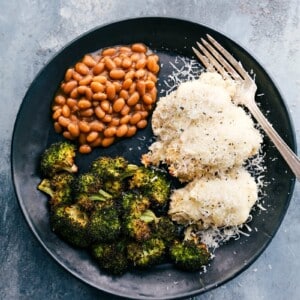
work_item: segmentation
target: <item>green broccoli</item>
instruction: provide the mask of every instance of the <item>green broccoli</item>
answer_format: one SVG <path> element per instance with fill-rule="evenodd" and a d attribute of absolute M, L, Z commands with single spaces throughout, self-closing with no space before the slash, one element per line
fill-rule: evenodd
<path fill-rule="evenodd" d="M 121 157 L 115 157 L 115 158 L 103 156 L 96 159 L 92 162 L 91 168 L 91 172 L 93 172 L 103 180 L 107 179 L 108 178 L 118 178 L 125 170 L 128 164 L 127 160 L 125 158 Z"/>
<path fill-rule="evenodd" d="M 58 142 L 51 145 L 46 149 L 42 155 L 40 164 L 42 175 L 47 178 L 51 178 L 55 174 L 64 171 L 71 173 L 75 173 L 78 169 L 74 162 L 75 154 L 75 150 L 76 150 L 74 145 L 68 142 Z"/>
<path fill-rule="evenodd" d="M 37 188 L 41 191 L 45 193 L 50 196 L 50 200 L 49 202 L 51 206 L 55 206 L 62 203 L 69 204 L 73 203 L 72 194 L 72 188 L 75 178 L 73 174 L 68 173 L 64 172 L 64 173 L 55 174 L 52 178 L 46 178 L 41 181 Z"/>
<path fill-rule="evenodd" d="M 152 266 L 161 263 L 165 255 L 165 249 L 166 251 L 165 243 L 160 239 L 156 238 L 152 238 L 142 243 L 136 242 L 129 242 L 127 246 L 127 257 L 130 263 L 134 266 L 140 268 L 148 268 Z"/>
<path fill-rule="evenodd" d="M 50 221 L 52 229 L 55 233 L 62 237 L 63 240 L 76 247 L 84 248 L 90 246 L 90 241 L 87 229 L 88 229 L 89 219 L 86 213 L 82 211 L 78 205 L 74 204 L 72 205 L 57 205 L 51 213 L 50 217 Z"/>
<path fill-rule="evenodd" d="M 132 192 L 128 192 L 123 195 L 122 201 L 123 215 L 123 231 L 125 235 L 138 241 L 141 241 L 149 239 L 151 235 L 151 229 L 148 223 L 152 222 L 153 220 L 148 221 L 146 214 L 147 214 L 147 210 L 150 204 L 150 202 L 148 198 L 140 194 Z"/>
<path fill-rule="evenodd" d="M 153 208 L 157 208 L 162 209 L 166 207 L 168 203 L 170 191 L 170 182 L 166 179 L 165 174 L 160 171 L 144 167 L 139 167 L 134 173 L 134 174 L 130 180 L 130 189 L 138 189 L 150 198 Z"/>
<path fill-rule="evenodd" d="M 91 239 L 95 242 L 106 242 L 113 241 L 118 238 L 121 232 L 121 222 L 118 211 L 115 205 L 110 203 L 102 207 L 95 210 L 91 213 L 88 228 L 88 233 Z"/>
<path fill-rule="evenodd" d="M 75 196 L 75 202 L 79 204 L 82 208 L 88 212 L 90 212 L 104 204 L 104 202 L 112 200 L 112 195 L 108 193 L 102 189 L 102 182 L 98 176 L 93 173 L 87 172 L 89 173 L 84 173 L 79 176 L 75 182 L 74 186 Z"/>
<path fill-rule="evenodd" d="M 74 187 L 75 185 L 74 189 L 77 194 L 83 194 L 81 193 L 88 194 L 97 194 L 102 187 L 103 185 L 101 179 L 93 173 L 89 172 L 88 173 L 84 173 L 79 175 L 76 181 Z"/>
<path fill-rule="evenodd" d="M 97 243 L 91 246 L 91 253 L 93 257 L 96 261 L 100 267 L 102 269 L 106 272 L 113 275 L 120 275 L 124 274 L 128 267 L 128 263 L 126 249 L 126 242 L 123 240 L 107 243 Z"/>
<path fill-rule="evenodd" d="M 210 261 L 211 255 L 206 245 L 200 241 L 198 237 L 191 234 L 188 227 L 186 235 L 183 241 L 178 240 L 174 240 L 174 241 L 169 250 L 170 257 L 177 268 L 187 271 L 199 271 L 205 265 Z"/>

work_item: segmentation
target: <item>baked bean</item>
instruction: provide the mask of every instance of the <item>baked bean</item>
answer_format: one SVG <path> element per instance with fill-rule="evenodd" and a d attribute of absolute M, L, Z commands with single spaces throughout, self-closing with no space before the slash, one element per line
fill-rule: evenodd
<path fill-rule="evenodd" d="M 83 77 L 83 76 L 78 73 L 79 72 L 73 71 L 72 78 L 75 80 L 79 82 Z"/>
<path fill-rule="evenodd" d="M 124 78 L 125 74 L 125 71 L 121 69 L 115 69 L 111 70 L 109 74 L 112 79 L 114 79 L 118 80 Z"/>
<path fill-rule="evenodd" d="M 119 50 L 122 54 L 122 51 L 124 53 L 125 52 L 130 53 L 131 52 L 131 48 L 130 47 L 122 46 L 122 48 L 121 46 Z"/>
<path fill-rule="evenodd" d="M 82 75 L 87 75 L 89 73 L 89 69 L 84 63 L 78 62 L 75 66 L 75 68 L 76 72 L 77 72 Z"/>
<path fill-rule="evenodd" d="M 63 127 L 67 127 L 69 125 L 70 121 L 70 119 L 62 116 L 61 115 L 58 119 L 59 124 Z"/>
<path fill-rule="evenodd" d="M 82 99 L 78 101 L 78 108 L 81 109 L 87 109 L 91 107 L 92 105 L 92 104 L 89 100 L 83 99 Z"/>
<path fill-rule="evenodd" d="M 65 75 L 65 81 L 70 81 L 72 78 L 73 72 L 73 68 L 69 68 L 66 72 Z"/>
<path fill-rule="evenodd" d="M 115 127 L 119 126 L 120 122 L 120 121 L 119 117 L 113 117 L 111 121 L 108 125 L 109 126 L 117 126 Z"/>
<path fill-rule="evenodd" d="M 101 54 L 104 56 L 111 56 L 115 54 L 117 50 L 115 49 L 117 48 L 108 48 L 104 50 L 103 50 Z"/>
<path fill-rule="evenodd" d="M 92 149 L 89 145 L 85 144 L 81 145 L 79 148 L 79 152 L 83 154 L 87 154 L 91 152 L 92 150 Z"/>
<path fill-rule="evenodd" d="M 98 82 L 102 84 L 105 84 L 107 82 L 107 78 L 103 75 L 97 75 L 99 76 L 94 76 L 93 79 L 93 81 Z"/>
<path fill-rule="evenodd" d="M 85 94 L 87 99 L 90 100 L 92 99 L 93 93 L 90 87 L 86 87 Z"/>
<path fill-rule="evenodd" d="M 129 106 L 125 104 L 123 108 L 120 112 L 121 115 L 123 116 L 129 114 L 130 110 L 131 110 Z"/>
<path fill-rule="evenodd" d="M 144 119 L 140 120 L 140 121 L 136 123 L 137 128 L 142 129 L 146 127 L 147 125 L 147 120 Z"/>
<path fill-rule="evenodd" d="M 133 125 L 137 123 L 141 120 L 141 116 L 139 112 L 134 113 L 131 117 L 131 118 L 129 122 L 132 126 Z"/>
<path fill-rule="evenodd" d="M 118 68 L 119 67 L 120 67 L 122 63 L 122 59 L 119 57 L 115 57 L 113 60 Z"/>
<path fill-rule="evenodd" d="M 115 86 L 113 84 L 109 84 L 108 86 L 107 84 L 106 91 L 107 97 L 108 99 L 113 100 L 115 98 L 116 94 Z"/>
<path fill-rule="evenodd" d="M 110 110 L 110 106 L 111 106 L 109 101 L 108 100 L 104 100 L 102 101 L 101 101 L 100 105 L 103 110 L 103 111 L 108 112 Z"/>
<path fill-rule="evenodd" d="M 77 81 L 73 80 L 71 80 L 64 84 L 63 89 L 63 90 L 65 94 L 69 94 L 77 85 Z"/>
<path fill-rule="evenodd" d="M 73 137 L 78 137 L 80 133 L 79 127 L 77 123 L 71 122 L 68 126 L 68 130 L 72 136 Z"/>
<path fill-rule="evenodd" d="M 146 93 L 148 94 L 143 95 L 143 97 L 142 98 L 144 103 L 148 105 L 153 103 L 153 100 L 150 94 Z"/>
<path fill-rule="evenodd" d="M 107 127 L 104 131 L 103 133 L 105 137 L 111 137 L 115 136 L 117 130 L 115 126 L 110 126 L 112 127 Z"/>
<path fill-rule="evenodd" d="M 138 102 L 140 97 L 138 92 L 135 92 L 128 98 L 127 103 L 129 106 L 134 106 Z"/>
<path fill-rule="evenodd" d="M 77 88 L 77 92 L 80 94 L 85 94 L 87 87 L 82 85 Z"/>
<path fill-rule="evenodd" d="M 98 75 L 104 70 L 105 66 L 106 65 L 102 62 L 99 63 L 93 67 L 93 73 L 94 75 Z"/>
<path fill-rule="evenodd" d="M 159 70 L 159 65 L 157 63 L 155 56 L 149 56 L 147 60 L 147 66 L 148 70 L 154 73 L 155 75 Z"/>
<path fill-rule="evenodd" d="M 133 125 L 129 126 L 128 127 L 128 131 L 127 129 L 126 137 L 130 137 L 134 135 L 135 135 L 136 131 L 137 131 L 137 127 Z"/>
<path fill-rule="evenodd" d="M 136 62 L 135 67 L 137 69 L 141 69 L 145 68 L 146 64 L 146 62 L 147 62 L 145 58 L 141 58 Z"/>
<path fill-rule="evenodd" d="M 76 138 L 74 137 L 73 137 L 69 131 L 65 131 L 64 130 L 63 135 L 66 139 L 73 140 Z"/>
<path fill-rule="evenodd" d="M 86 144 L 86 138 L 87 134 L 85 133 L 83 133 L 81 132 L 78 138 L 79 144 L 82 144 L 80 145 L 85 144 Z"/>
<path fill-rule="evenodd" d="M 67 70 L 59 92 L 55 97 L 52 105 L 54 126 L 55 131 L 62 134 L 66 139 L 79 140 L 79 153 L 90 153 L 94 147 L 107 147 L 115 141 L 115 137 L 119 138 L 133 136 L 137 130 L 147 126 L 147 118 L 157 98 L 156 82 L 159 69 L 158 56 L 154 54 L 147 55 L 147 47 L 141 43 L 136 43 L 129 46 L 119 46 L 103 49 L 101 53 L 95 54 L 87 54 L 78 62 Z"/>
<path fill-rule="evenodd" d="M 86 141 L 90 143 L 97 139 L 99 135 L 100 134 L 96 131 L 91 131 L 86 137 Z"/>
<path fill-rule="evenodd" d="M 111 143 L 112 145 L 115 139 L 114 137 L 106 137 L 105 139 L 104 137 L 101 143 L 102 147 L 107 147 L 111 145 Z"/>
<path fill-rule="evenodd" d="M 131 67 L 132 63 L 132 61 L 129 57 L 125 57 L 122 62 L 122 64 L 121 64 L 123 68 L 127 69 L 127 68 Z"/>
<path fill-rule="evenodd" d="M 85 117 L 90 117 L 94 114 L 94 110 L 92 108 L 88 108 L 80 111 L 80 116 Z"/>
<path fill-rule="evenodd" d="M 132 51 L 137 52 L 145 53 L 147 50 L 146 46 L 144 44 L 140 43 L 136 43 L 131 46 Z"/>
<path fill-rule="evenodd" d="M 126 124 L 129 122 L 129 121 L 131 117 L 131 116 L 127 114 L 128 115 L 124 115 L 120 120 L 120 124 L 123 124 L 121 125 Z"/>
<path fill-rule="evenodd" d="M 61 95 L 57 95 L 54 99 L 54 102 L 59 105 L 61 105 L 65 104 L 66 100 L 66 99 L 65 97 Z"/>
<path fill-rule="evenodd" d="M 101 146 L 102 140 L 102 139 L 103 138 L 100 137 L 96 138 L 92 143 L 91 141 L 90 146 L 94 148 L 97 147 Z"/>
<path fill-rule="evenodd" d="M 143 78 L 145 76 L 146 72 L 146 70 L 144 69 L 140 69 L 135 72 L 135 77 L 139 79 L 139 78 Z"/>
<path fill-rule="evenodd" d="M 56 110 L 55 110 L 53 114 L 52 113 L 52 117 L 55 121 L 56 120 L 60 117 L 62 113 L 62 109 L 60 108 Z"/>
<path fill-rule="evenodd" d="M 104 118 L 104 117 L 106 114 L 104 110 L 99 106 L 98 105 L 95 109 L 95 113 L 98 118 L 100 119 Z"/>
<path fill-rule="evenodd" d="M 85 55 L 83 58 L 82 62 L 87 66 L 90 68 L 94 67 L 96 64 L 96 62 L 91 55 Z"/>
<path fill-rule="evenodd" d="M 119 126 L 116 131 L 116 136 L 120 138 L 121 137 L 125 136 L 127 134 L 128 128 L 127 124 L 123 124 Z"/>
<path fill-rule="evenodd" d="M 126 78 L 122 85 L 122 88 L 126 90 L 128 90 L 132 84 L 133 82 L 131 78 L 127 78 L 127 80 Z"/>
<path fill-rule="evenodd" d="M 133 82 L 130 87 L 128 91 L 130 95 L 134 93 L 136 89 L 136 84 L 137 83 Z"/>
<path fill-rule="evenodd" d="M 103 92 L 105 88 L 103 84 L 99 82 L 95 81 L 94 81 L 92 82 L 91 82 L 90 86 L 93 92 L 95 93 L 99 92 Z"/>
<path fill-rule="evenodd" d="M 58 122 L 54 122 L 54 129 L 56 133 L 61 133 L 62 132 L 62 128 L 60 124 Z"/>
<path fill-rule="evenodd" d="M 149 90 L 151 90 L 154 86 L 155 88 L 155 82 L 151 80 L 147 80 L 145 81 L 146 89 Z"/>
<path fill-rule="evenodd" d="M 92 98 L 94 99 L 92 100 L 103 100 L 107 98 L 107 94 L 102 92 L 96 92 L 98 93 L 94 93 Z"/>
<path fill-rule="evenodd" d="M 114 81 L 113 84 L 115 87 L 116 93 L 119 93 L 122 88 L 122 84 L 118 81 Z"/>
<path fill-rule="evenodd" d="M 63 105 L 61 112 L 64 117 L 69 118 L 70 116 L 71 111 L 70 110 L 69 106 L 65 104 L 66 105 Z"/>
<path fill-rule="evenodd" d="M 132 79 L 134 78 L 135 72 L 134 70 L 131 70 L 127 72 L 125 76 L 125 80 L 129 78 Z"/>
<path fill-rule="evenodd" d="M 99 121 L 95 120 L 91 122 L 90 124 L 90 128 L 92 131 L 96 131 L 99 132 L 103 131 L 105 127 L 103 123 Z"/>
<path fill-rule="evenodd" d="M 71 98 L 76 99 L 77 98 L 79 93 L 78 92 L 78 88 L 76 87 L 71 91 L 70 96 Z"/>
<path fill-rule="evenodd" d="M 143 96 L 145 94 L 146 90 L 146 85 L 145 81 L 139 80 L 136 84 L 136 88 L 140 95 Z"/>
<path fill-rule="evenodd" d="M 118 98 L 113 104 L 113 110 L 116 112 L 120 112 L 123 108 L 125 104 L 125 102 L 124 98 Z"/>
<path fill-rule="evenodd" d="M 102 119 L 103 122 L 106 123 L 110 123 L 112 120 L 112 116 L 110 114 L 106 114 Z"/>
<path fill-rule="evenodd" d="M 130 59 L 134 62 L 138 61 L 140 57 L 140 54 L 138 53 L 133 53 L 130 57 Z"/>
<path fill-rule="evenodd" d="M 116 68 L 116 65 L 114 61 L 109 57 L 105 57 L 105 62 L 104 60 L 105 66 L 108 70 L 112 70 Z"/>
<path fill-rule="evenodd" d="M 86 76 L 79 81 L 79 85 L 85 85 L 85 86 L 90 84 L 91 83 L 93 76 L 92 78 L 92 74 L 91 76 L 90 74 Z"/>
<path fill-rule="evenodd" d="M 128 91 L 127 91 L 123 89 L 121 90 L 120 90 L 119 94 L 120 98 L 122 98 L 126 100 L 129 98 L 129 94 Z"/>
<path fill-rule="evenodd" d="M 75 108 L 73 107 L 77 106 L 77 100 L 76 100 L 72 98 L 68 98 L 66 102 L 67 104 L 70 108 Z"/>

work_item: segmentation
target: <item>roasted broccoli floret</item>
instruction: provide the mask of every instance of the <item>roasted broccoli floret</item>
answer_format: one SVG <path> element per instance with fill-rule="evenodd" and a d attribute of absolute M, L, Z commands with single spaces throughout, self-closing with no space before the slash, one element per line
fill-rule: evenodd
<path fill-rule="evenodd" d="M 102 269 L 106 272 L 113 275 L 122 275 L 127 270 L 128 264 L 126 249 L 126 242 L 123 240 L 107 243 L 99 243 L 92 245 L 91 252 L 96 261 L 100 267 Z"/>
<path fill-rule="evenodd" d="M 116 205 L 110 203 L 100 208 L 98 208 L 91 213 L 90 218 L 88 229 L 88 232 L 91 239 L 96 242 L 105 242 L 114 241 L 120 235 L 121 231 L 121 223 Z"/>
<path fill-rule="evenodd" d="M 64 172 L 64 173 L 55 174 L 52 178 L 46 178 L 42 180 L 38 186 L 38 189 L 43 192 L 50 196 L 50 200 L 49 202 L 51 206 L 55 206 L 62 203 L 69 204 L 71 204 L 73 200 L 72 199 L 72 188 L 75 178 L 73 174 L 68 173 Z"/>
<path fill-rule="evenodd" d="M 101 179 L 93 173 L 89 172 L 88 173 L 84 173 L 79 175 L 75 183 L 75 187 L 74 189 L 77 194 L 85 193 L 86 194 L 97 194 L 102 187 L 103 184 L 102 183 Z"/>
<path fill-rule="evenodd" d="M 115 157 L 115 158 L 103 156 L 104 157 L 100 157 L 93 161 L 91 167 L 91 171 L 98 175 L 101 179 L 112 178 L 118 178 L 125 170 L 128 164 L 128 163 L 126 159 L 122 157 Z"/>
<path fill-rule="evenodd" d="M 87 229 L 89 223 L 89 219 L 86 213 L 82 211 L 78 205 L 74 204 L 72 205 L 59 205 L 55 207 L 50 216 L 50 221 L 52 229 L 55 233 L 62 237 L 63 240 L 74 246 L 82 248 L 89 247 L 90 241 Z"/>
<path fill-rule="evenodd" d="M 79 176 L 76 181 L 74 185 L 75 195 L 75 202 L 79 204 L 82 208 L 88 212 L 90 212 L 95 209 L 100 207 L 107 201 L 112 201 L 113 196 L 102 189 L 102 182 L 98 176 L 93 173 L 84 173 Z"/>
<path fill-rule="evenodd" d="M 159 263 L 163 260 L 165 253 L 165 248 L 166 250 L 165 243 L 160 239 L 156 238 L 152 238 L 142 243 L 136 242 L 129 242 L 127 246 L 127 257 L 131 264 L 136 267 L 141 268 L 148 268 Z"/>
<path fill-rule="evenodd" d="M 167 216 L 163 216 L 158 218 L 158 219 L 159 220 L 154 223 L 153 235 L 156 237 L 161 239 L 165 241 L 168 246 L 177 238 L 179 237 L 179 231 L 177 227 L 174 222 L 172 222 Z"/>
<path fill-rule="evenodd" d="M 159 208 L 161 209 L 167 207 L 170 191 L 170 184 L 163 173 L 157 170 L 152 169 L 144 167 L 139 167 L 135 172 L 130 181 L 130 188 L 132 189 L 136 188 L 142 191 L 146 195 L 150 198 L 153 208 Z"/>
<path fill-rule="evenodd" d="M 53 144 L 48 148 L 44 152 L 41 157 L 41 161 L 40 164 L 42 175 L 47 178 L 51 177 L 55 174 L 64 171 L 71 173 L 75 173 L 78 169 L 74 162 L 75 154 L 75 147 L 73 144 L 66 142 L 58 142 Z"/>
<path fill-rule="evenodd" d="M 149 224 L 154 220 L 152 219 L 149 221 L 147 218 L 147 210 L 150 204 L 150 202 L 148 198 L 140 194 L 132 192 L 128 192 L 123 195 L 122 201 L 123 213 L 123 230 L 126 235 L 131 238 L 138 241 L 143 241 L 149 239 L 151 235 L 151 228 Z"/>
<path fill-rule="evenodd" d="M 205 265 L 210 261 L 211 255 L 206 245 L 200 241 L 197 236 L 195 236 L 188 234 L 183 241 L 175 240 L 169 250 L 170 257 L 177 268 L 187 271 L 199 271 Z"/>

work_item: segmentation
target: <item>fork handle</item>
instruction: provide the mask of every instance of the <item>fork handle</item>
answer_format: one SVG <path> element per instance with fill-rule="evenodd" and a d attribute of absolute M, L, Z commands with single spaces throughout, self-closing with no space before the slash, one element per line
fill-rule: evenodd
<path fill-rule="evenodd" d="M 269 137 L 277 148 L 288 165 L 295 175 L 298 181 L 300 181 L 300 161 L 296 154 L 295 154 L 279 135 L 273 127 L 269 122 L 264 116 L 260 110 L 255 102 L 250 103 L 247 106 L 250 111 L 254 117 L 261 126 L 265 132 Z"/>

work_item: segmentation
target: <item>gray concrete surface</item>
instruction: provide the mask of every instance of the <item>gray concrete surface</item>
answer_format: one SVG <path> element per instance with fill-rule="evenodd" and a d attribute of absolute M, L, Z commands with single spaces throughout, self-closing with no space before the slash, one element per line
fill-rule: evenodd
<path fill-rule="evenodd" d="M 178 17 L 205 24 L 224 33 L 248 49 L 262 63 L 279 87 L 291 113 L 297 136 L 299 136 L 300 124 L 299 118 L 300 110 L 300 0 L 255 1 L 251 0 L 216 1 L 148 0 L 139 1 L 67 0 L 69 1 L 18 0 L 8 1 L 0 0 L 0 104 L 0 125 L 1 131 L 0 140 L 0 238 L 0 299 L 100 299 L 105 297 L 102 293 L 76 279 L 53 261 L 31 233 L 23 217 L 14 194 L 10 172 L 10 146 L 13 127 L 18 110 L 27 89 L 39 70 L 43 67 L 56 51 L 80 34 L 96 26 L 121 19 L 143 16 L 165 16 Z M 268 248 L 250 268 L 233 280 L 224 285 L 196 298 L 200 299 L 241 299 L 245 300 L 262 299 L 280 300 L 285 299 L 295 300 L 300 298 L 300 262 L 298 257 L 300 234 L 300 185 L 297 183 L 289 209 L 280 229 Z"/>

